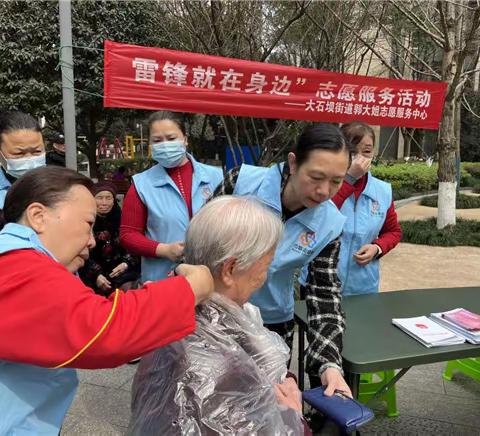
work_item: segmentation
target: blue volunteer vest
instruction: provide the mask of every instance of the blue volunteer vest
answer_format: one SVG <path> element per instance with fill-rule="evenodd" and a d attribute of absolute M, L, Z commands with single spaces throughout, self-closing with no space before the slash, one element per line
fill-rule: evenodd
<path fill-rule="evenodd" d="M 164 243 L 170 243 L 184 240 L 189 221 L 189 215 L 187 207 L 179 189 L 163 167 L 158 164 L 148 170 L 134 176 L 133 180 L 138 194 L 148 211 L 146 236 L 150 239 Z M 196 213 L 212 195 L 214 191 L 223 179 L 223 172 L 221 168 L 214 167 L 197 162 L 190 154 L 189 157 L 193 165 L 192 192 L 192 214 Z M 164 258 L 148 258 L 142 257 L 142 282 L 164 279 L 175 264 Z"/>
<path fill-rule="evenodd" d="M 72 402 L 78 383 L 75 369 L 52 369 L 0 360 L 0 435 L 28 436 L 33 435 L 58 435 L 66 413 Z M 31 228 L 18 224 L 8 223 L 0 233 L 0 255 L 19 249 L 34 249 L 54 259 L 53 255 L 43 246 L 37 235 Z"/>
<path fill-rule="evenodd" d="M 341 241 L 339 275 L 342 282 L 342 295 L 365 294 L 378 292 L 379 282 L 379 260 L 374 260 L 365 266 L 359 266 L 352 257 L 363 245 L 371 243 L 377 238 L 386 218 L 387 213 L 392 201 L 392 192 L 391 185 L 374 177 L 369 172 L 366 186 L 355 204 L 354 193 L 346 200 L 341 208 L 341 213 L 347 217 Z"/>
<path fill-rule="evenodd" d="M 6 195 L 7 195 L 8 189 L 10 188 L 11 184 L 7 178 L 6 177 L 3 170 L 1 168 L 0 170 L 0 209 L 3 209 Z"/>
<path fill-rule="evenodd" d="M 264 323 L 269 324 L 285 322 L 293 319 L 294 313 L 294 301 L 293 288 L 295 271 L 309 264 L 327 245 L 340 235 L 345 219 L 330 200 L 312 208 L 306 209 L 286 221 L 283 236 L 276 250 L 274 258 L 269 268 L 267 279 L 264 285 L 252 295 L 250 302 L 260 308 Z M 247 165 L 242 165 L 234 191 L 235 195 L 251 195 L 256 197 L 280 216 L 282 215 L 281 194 L 282 171 L 284 163 L 268 168 L 264 168 Z"/>

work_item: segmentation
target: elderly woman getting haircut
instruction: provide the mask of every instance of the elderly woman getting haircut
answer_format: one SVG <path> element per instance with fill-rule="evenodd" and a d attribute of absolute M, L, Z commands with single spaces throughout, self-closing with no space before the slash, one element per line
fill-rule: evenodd
<path fill-rule="evenodd" d="M 152 435 L 213 434 L 224 435 L 253 434 L 304 434 L 305 429 L 301 415 L 300 392 L 292 378 L 286 377 L 289 349 L 279 335 L 264 328 L 258 308 L 247 302 L 253 292 L 263 284 L 283 230 L 282 221 L 254 198 L 224 196 L 210 202 L 193 217 L 187 232 L 185 246 L 185 259 L 188 263 L 208 265 L 214 279 L 214 296 L 196 311 L 196 332 L 180 341 L 159 349 L 143 358 L 134 380 L 132 398 L 132 415 L 129 432 L 136 435 Z"/>

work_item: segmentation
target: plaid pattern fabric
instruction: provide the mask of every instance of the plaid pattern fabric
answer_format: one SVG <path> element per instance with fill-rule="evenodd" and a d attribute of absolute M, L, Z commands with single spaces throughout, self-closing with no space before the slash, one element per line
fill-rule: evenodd
<path fill-rule="evenodd" d="M 236 183 L 237 182 L 240 170 L 241 167 L 235 167 L 226 173 L 224 179 L 217 187 L 213 195 L 210 199 L 220 196 L 225 195 L 232 195 L 234 191 Z"/>
<path fill-rule="evenodd" d="M 325 247 L 313 261 L 309 264 L 308 269 L 307 281 L 305 285 L 308 317 L 308 327 L 307 337 L 309 344 L 307 352 L 306 367 L 308 374 L 317 375 L 321 373 L 325 366 L 336 367 L 341 371 L 342 362 L 341 358 L 342 344 L 342 338 L 345 327 L 345 316 L 341 306 L 341 284 L 337 274 L 340 246 L 340 238 L 337 238 Z M 215 191 L 213 197 L 224 195 L 232 195 L 240 172 L 240 166 L 229 171 L 222 182 Z M 282 176 L 282 191 L 288 179 L 289 169 L 287 162 L 285 163 Z"/>
<path fill-rule="evenodd" d="M 306 369 L 308 374 L 317 375 L 322 372 L 325 364 L 333 364 L 341 370 L 342 363 L 341 359 L 342 343 L 342 338 L 345 327 L 345 316 L 341 306 L 341 284 L 337 274 L 337 270 L 340 248 L 340 239 L 338 238 L 325 247 L 309 265 L 307 279 L 305 286 L 308 318 L 308 325 L 307 338 L 309 343 L 306 361 Z"/>

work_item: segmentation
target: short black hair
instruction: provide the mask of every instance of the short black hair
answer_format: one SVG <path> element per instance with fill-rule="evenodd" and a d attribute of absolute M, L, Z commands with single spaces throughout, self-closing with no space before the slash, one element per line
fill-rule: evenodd
<path fill-rule="evenodd" d="M 151 128 L 153 124 L 157 121 L 169 120 L 175 123 L 185 136 L 186 134 L 186 126 L 184 114 L 170 111 L 156 111 L 151 114 L 148 120 L 148 132 L 150 137 Z"/>
<path fill-rule="evenodd" d="M 65 199 L 69 190 L 74 186 L 78 185 L 85 186 L 91 193 L 93 189 L 93 181 L 87 177 L 70 169 L 54 166 L 48 166 L 31 170 L 17 180 L 10 188 L 6 196 L 3 212 L 6 223 L 15 223 L 19 222 L 29 205 L 36 202 L 40 203 L 47 207 L 53 207 L 58 203 Z"/>
<path fill-rule="evenodd" d="M 14 110 L 8 110 L 4 111 L 0 111 L 0 145 L 2 141 L 2 135 L 18 130 L 33 130 L 41 133 L 42 131 L 38 121 L 29 114 L 20 111 Z"/>
<path fill-rule="evenodd" d="M 345 138 L 342 132 L 336 125 L 327 123 L 317 123 L 308 126 L 304 129 L 299 138 L 296 145 L 292 151 L 296 157 L 296 161 L 299 166 L 303 164 L 308 159 L 311 152 L 317 150 L 323 150 L 335 152 L 344 152 L 349 153 L 349 149 Z"/>

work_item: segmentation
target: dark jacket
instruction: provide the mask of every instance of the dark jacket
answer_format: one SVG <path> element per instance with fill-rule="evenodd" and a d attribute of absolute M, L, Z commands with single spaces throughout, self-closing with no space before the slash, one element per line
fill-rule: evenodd
<path fill-rule="evenodd" d="M 49 165 L 59 166 L 64 167 L 66 166 L 65 155 L 64 153 L 60 153 L 55 150 L 52 150 L 46 154 L 46 164 Z"/>
<path fill-rule="evenodd" d="M 97 277 L 101 274 L 107 278 L 112 284 L 112 289 L 107 294 L 112 292 L 126 282 L 136 280 L 139 275 L 139 268 L 140 264 L 138 258 L 127 253 L 125 249 L 119 244 L 119 231 L 121 215 L 121 209 L 115 201 L 114 208 L 105 216 L 98 215 L 94 224 L 93 229 L 96 245 L 90 252 L 90 257 L 83 268 L 79 269 L 79 275 L 86 285 L 91 287 L 98 293 L 105 294 L 102 290 L 97 290 L 96 285 Z M 112 278 L 109 275 L 115 267 L 122 263 L 123 262 L 128 263 L 128 269 L 119 276 Z"/>

